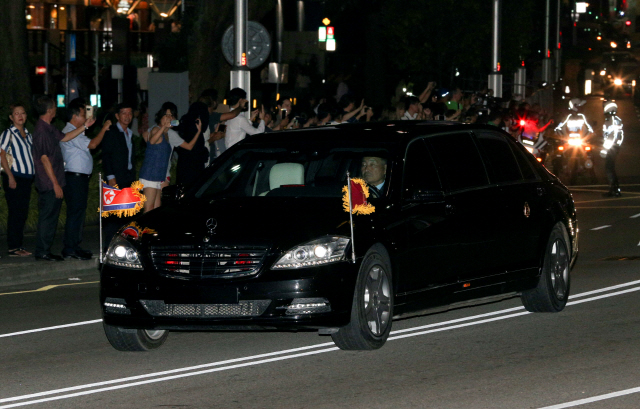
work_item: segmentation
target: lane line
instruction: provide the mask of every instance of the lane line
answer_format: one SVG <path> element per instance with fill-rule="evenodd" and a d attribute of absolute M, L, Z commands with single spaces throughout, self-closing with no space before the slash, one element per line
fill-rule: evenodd
<path fill-rule="evenodd" d="M 588 404 L 599 401 L 615 398 L 631 394 L 640 392 L 640 387 L 638 387 L 629 389 L 597 396 L 592 397 L 550 406 L 543 407 L 538 409 L 560 409 L 578 406 Z"/>
<path fill-rule="evenodd" d="M 395 334 L 428 328 L 436 326 L 440 326 L 465 321 L 521 310 L 523 307 L 514 307 L 493 312 L 466 317 L 458 319 L 450 320 L 432 324 L 400 330 L 392 331 L 391 334 Z M 93 320 L 61 325 L 4 334 L 0 334 L 0 338 L 27 334 L 50 330 L 59 329 L 77 326 L 93 324 L 102 322 L 102 319 Z M 570 300 L 609 291 L 640 284 L 640 280 L 638 280 L 629 282 L 594 290 L 572 295 L 569 298 Z"/>
<path fill-rule="evenodd" d="M 324 353 L 339 350 L 334 347 L 290 355 L 237 364 L 162 377 L 102 388 L 89 390 L 75 393 L 0 406 L 0 409 L 17 407 L 58 400 L 143 385 L 194 376 L 240 368 Z M 141 379 L 159 375 L 148 374 L 134 377 L 124 378 L 86 385 L 80 385 L 73 387 L 8 398 L 0 399 L 0 403 L 22 400 L 61 393 L 76 390 L 89 388 L 95 386 L 126 382 L 126 379 Z M 527 311 L 482 320 L 440 328 L 389 337 L 388 340 L 394 340 L 443 331 L 487 323 L 532 314 Z M 571 305 L 603 299 L 636 291 L 640 291 L 640 286 L 613 293 L 606 294 L 566 304 Z M 238 361 L 250 359 L 253 357 L 246 357 L 232 360 L 200 365 L 192 368 L 199 368 L 223 365 L 224 362 Z M 304 347 L 286 351 L 310 349 L 333 345 L 333 342 Z M 169 371 L 165 371 L 158 374 L 185 372 L 187 368 L 182 368 Z M 284 350 L 272 353 L 259 355 L 255 357 L 287 353 Z"/>
<path fill-rule="evenodd" d="M 594 203 L 599 202 L 604 202 L 604 201 L 608 202 L 626 200 L 631 200 L 640 199 L 640 195 L 636 195 L 638 196 L 626 196 L 615 198 L 610 198 L 593 200 L 581 201 L 575 201 L 574 204 Z M 624 193 L 627 195 L 630 193 L 626 192 Z"/>
<path fill-rule="evenodd" d="M 614 209 L 633 208 L 640 208 L 640 206 L 576 206 L 576 209 Z"/>
<path fill-rule="evenodd" d="M 95 319 L 97 320 L 92 320 L 73 323 L 41 328 L 10 333 L 4 334 L 0 334 L 0 338 L 27 334 L 58 329 L 79 326 L 97 323 L 102 322 L 102 319 Z"/>
<path fill-rule="evenodd" d="M 629 217 L 631 218 L 636 218 L 640 217 L 640 213 L 636 214 L 632 216 Z"/>
<path fill-rule="evenodd" d="M 604 229 L 612 226 L 610 225 L 603 225 L 605 226 L 600 226 L 595 228 L 589 229 L 593 231 Z"/>
<path fill-rule="evenodd" d="M 4 293 L 0 293 L 0 296 L 5 295 L 22 294 L 27 293 L 40 292 L 47 291 L 54 288 L 66 286 L 73 286 L 99 283 L 99 281 L 92 281 L 94 282 L 73 283 L 53 285 L 49 285 L 33 290 L 27 290 L 14 292 Z"/>

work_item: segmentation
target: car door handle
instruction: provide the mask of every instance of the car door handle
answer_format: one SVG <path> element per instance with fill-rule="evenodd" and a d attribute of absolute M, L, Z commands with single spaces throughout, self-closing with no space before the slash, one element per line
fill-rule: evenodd
<path fill-rule="evenodd" d="M 538 196 L 542 196 L 545 192 L 545 189 L 542 187 L 537 187 L 537 192 Z"/>

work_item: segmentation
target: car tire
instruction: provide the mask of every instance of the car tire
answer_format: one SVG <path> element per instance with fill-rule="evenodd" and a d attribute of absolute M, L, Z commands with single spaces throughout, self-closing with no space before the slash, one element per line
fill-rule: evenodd
<path fill-rule="evenodd" d="M 165 330 L 153 330 L 127 329 L 109 325 L 103 322 L 104 331 L 109 342 L 116 350 L 123 351 L 147 351 L 156 349 L 163 345 L 169 335 L 169 331 Z"/>
<path fill-rule="evenodd" d="M 553 228 L 548 241 L 543 258 L 540 278 L 536 287 L 522 292 L 521 298 L 524 306 L 529 312 L 558 312 L 564 309 L 568 299 L 570 288 L 570 270 L 571 256 L 568 235 L 563 223 L 559 222 Z"/>
<path fill-rule="evenodd" d="M 333 341 L 342 350 L 373 350 L 382 347 L 385 343 L 391 330 L 393 313 L 393 289 L 392 272 L 388 254 L 382 245 L 374 245 L 365 255 L 359 271 L 354 293 L 350 323 L 332 334 Z"/>

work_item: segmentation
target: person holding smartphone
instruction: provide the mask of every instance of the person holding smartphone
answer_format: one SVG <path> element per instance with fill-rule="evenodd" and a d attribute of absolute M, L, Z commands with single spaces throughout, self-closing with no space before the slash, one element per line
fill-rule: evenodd
<path fill-rule="evenodd" d="M 149 130 L 148 134 L 147 147 L 144 160 L 139 174 L 140 182 L 144 185 L 143 192 L 147 199 L 144 206 L 145 213 L 161 205 L 161 191 L 163 184 L 166 180 L 170 165 L 169 161 L 172 152 L 175 147 L 179 147 L 187 151 L 191 151 L 195 145 L 201 133 L 202 125 L 201 127 L 200 118 L 196 119 L 196 126 L 198 131 L 195 137 L 188 142 L 184 141 L 175 130 L 171 129 L 176 122 L 176 118 L 178 114 L 176 105 L 170 102 L 165 102 L 155 116 L 156 125 Z"/>
<path fill-rule="evenodd" d="M 227 149 L 244 139 L 247 134 L 251 135 L 265 132 L 264 111 L 264 106 L 259 110 L 254 110 L 251 115 L 251 120 L 247 119 L 244 115 L 240 115 L 231 120 L 227 121 L 227 127 L 225 141 L 225 147 Z M 247 104 L 246 93 L 242 88 L 234 88 L 229 93 L 229 103 L 234 110 L 239 107 L 243 107 Z M 251 124 L 258 116 L 260 120 L 257 129 Z"/>

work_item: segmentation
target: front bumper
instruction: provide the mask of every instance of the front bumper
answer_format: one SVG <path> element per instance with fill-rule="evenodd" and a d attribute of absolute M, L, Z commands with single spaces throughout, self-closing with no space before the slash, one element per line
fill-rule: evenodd
<path fill-rule="evenodd" d="M 227 280 L 188 280 L 160 275 L 153 271 L 135 271 L 104 265 L 101 272 L 101 286 L 100 299 L 104 323 L 125 328 L 183 330 L 257 329 L 314 329 L 344 326 L 349 322 L 358 266 L 348 262 L 342 262 L 307 269 L 273 271 L 265 269 L 253 277 Z"/>

